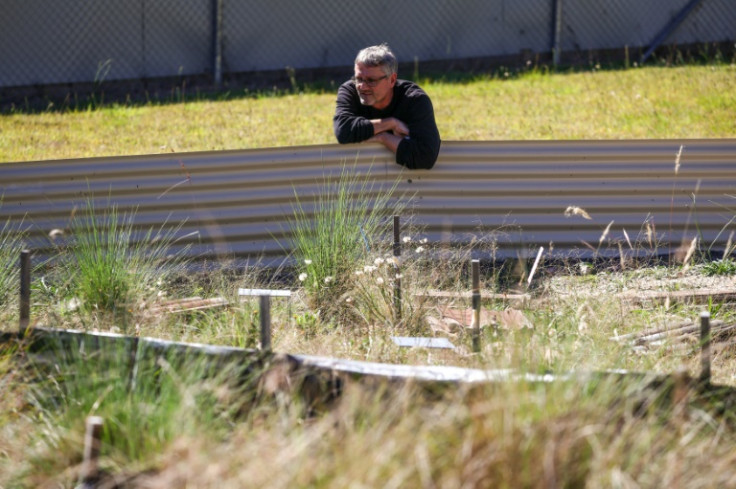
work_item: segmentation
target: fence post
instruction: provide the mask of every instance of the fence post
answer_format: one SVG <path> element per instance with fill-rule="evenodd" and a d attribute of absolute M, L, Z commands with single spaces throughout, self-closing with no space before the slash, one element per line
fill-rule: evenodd
<path fill-rule="evenodd" d="M 563 0 L 554 0 L 553 17 L 552 29 L 553 33 L 551 46 L 553 55 L 553 66 L 557 67 L 560 62 L 561 39 L 562 29 L 562 22 Z"/>
<path fill-rule="evenodd" d="M 103 418 L 98 416 L 89 416 L 86 420 L 86 428 L 84 442 L 84 447 L 83 462 L 81 474 L 81 480 L 83 484 L 88 484 L 94 481 L 99 476 L 99 469 L 98 462 L 100 451 L 101 439 L 103 422 Z"/>
<path fill-rule="evenodd" d="M 270 306 L 270 296 L 266 295 L 262 295 L 259 297 L 260 301 L 260 327 L 261 349 L 265 351 L 271 349 L 271 329 Z"/>
<path fill-rule="evenodd" d="M 222 84 L 222 38 L 223 40 L 222 30 L 223 0 L 212 0 L 213 4 L 213 42 L 214 46 L 213 53 L 213 64 L 214 84 L 219 88 Z"/>
<path fill-rule="evenodd" d="M 30 320 L 30 297 L 31 273 L 30 250 L 22 250 L 20 257 L 20 308 L 19 331 L 21 338 L 25 337 Z"/>
<path fill-rule="evenodd" d="M 471 263 L 472 273 L 472 297 L 473 319 L 472 329 L 471 333 L 472 337 L 472 344 L 473 352 L 480 353 L 480 311 L 481 305 L 479 271 L 479 259 L 473 259 Z"/>
<path fill-rule="evenodd" d="M 650 43 L 648 48 L 639 61 L 642 65 L 656 49 L 683 23 L 695 8 L 700 4 L 702 0 L 692 0 L 681 9 L 678 13 L 655 37 Z"/>
<path fill-rule="evenodd" d="M 393 250 L 395 275 L 394 290 L 394 304 L 397 320 L 400 321 L 402 317 L 401 304 L 401 277 L 400 272 L 401 270 L 399 265 L 401 252 L 400 231 L 400 216 L 396 215 L 393 218 L 393 231 L 394 237 Z"/>
<path fill-rule="evenodd" d="M 710 322 L 709 323 L 710 315 L 706 310 L 700 313 L 701 324 L 700 331 L 701 353 L 701 368 L 700 381 L 704 384 L 709 384 L 711 380 L 711 345 Z"/>

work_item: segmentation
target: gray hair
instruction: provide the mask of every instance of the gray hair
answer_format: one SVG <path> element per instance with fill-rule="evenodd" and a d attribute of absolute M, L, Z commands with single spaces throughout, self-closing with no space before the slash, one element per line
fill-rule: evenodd
<path fill-rule="evenodd" d="M 396 57 L 387 43 L 384 43 L 379 45 L 367 47 L 361 50 L 357 55 L 355 60 L 355 64 L 361 63 L 369 67 L 373 67 L 380 66 L 386 75 L 390 76 L 398 71 L 398 63 Z"/>

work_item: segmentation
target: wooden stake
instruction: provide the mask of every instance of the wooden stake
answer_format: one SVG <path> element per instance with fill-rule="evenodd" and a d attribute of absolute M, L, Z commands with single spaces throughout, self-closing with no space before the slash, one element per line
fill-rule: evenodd
<path fill-rule="evenodd" d="M 701 325 L 700 331 L 701 351 L 701 368 L 700 381 L 705 384 L 710 384 L 711 378 L 711 343 L 710 320 L 710 315 L 706 310 L 700 313 Z"/>
<path fill-rule="evenodd" d="M 31 276 L 31 271 L 30 250 L 22 250 L 20 258 L 20 308 L 19 331 L 21 338 L 25 337 L 30 320 L 30 298 Z"/>
<path fill-rule="evenodd" d="M 400 232 L 400 216 L 396 215 L 393 218 L 393 227 L 394 241 L 393 245 L 394 265 L 395 276 L 394 287 L 394 305 L 396 317 L 398 321 L 401 321 L 402 314 L 401 307 L 401 279 L 399 262 L 401 253 Z"/>
<path fill-rule="evenodd" d="M 681 423 L 687 420 L 687 409 L 690 393 L 690 380 L 686 369 L 681 369 L 674 373 L 674 384 L 672 394 L 673 417 L 680 427 Z"/>
<path fill-rule="evenodd" d="M 260 302 L 260 325 L 261 347 L 262 350 L 271 350 L 271 329 L 270 306 L 270 296 L 266 295 L 259 296 Z"/>
<path fill-rule="evenodd" d="M 480 352 L 480 332 L 481 302 L 480 291 L 479 268 L 479 260 L 475 259 L 471 261 L 472 273 L 472 297 L 473 321 L 471 335 L 472 333 L 472 343 L 473 351 L 477 353 Z"/>
<path fill-rule="evenodd" d="M 84 443 L 84 455 L 81 476 L 82 483 L 88 483 L 94 481 L 99 475 L 99 463 L 98 465 L 101 443 L 101 439 L 103 422 L 103 418 L 98 416 L 89 416 L 86 420 L 86 429 Z"/>

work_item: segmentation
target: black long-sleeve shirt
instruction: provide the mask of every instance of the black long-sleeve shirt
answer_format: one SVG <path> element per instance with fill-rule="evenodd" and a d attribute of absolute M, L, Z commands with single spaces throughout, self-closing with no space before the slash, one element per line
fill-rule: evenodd
<path fill-rule="evenodd" d="M 339 144 L 363 142 L 375 134 L 370 120 L 393 117 L 403 122 L 409 128 L 409 135 L 401 140 L 396 151 L 396 163 L 411 169 L 431 169 L 435 164 L 441 144 L 439 132 L 436 125 L 432 103 L 428 95 L 415 83 L 404 80 L 397 80 L 394 86 L 392 100 L 388 107 L 382 110 L 361 104 L 356 85 L 351 81 L 347 81 L 338 89 L 336 109 L 333 119 L 334 132 Z"/>

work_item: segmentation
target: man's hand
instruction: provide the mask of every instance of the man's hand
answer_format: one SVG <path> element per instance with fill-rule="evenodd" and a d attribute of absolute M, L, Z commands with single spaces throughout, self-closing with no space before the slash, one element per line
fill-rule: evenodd
<path fill-rule="evenodd" d="M 367 140 L 369 142 L 378 142 L 382 144 L 394 153 L 397 151 L 399 144 L 402 140 L 403 136 L 396 135 L 391 132 L 382 132 L 375 135 Z"/>
<path fill-rule="evenodd" d="M 398 119 L 391 117 L 390 118 L 370 120 L 374 128 L 374 134 L 377 135 L 388 132 L 393 134 L 402 138 L 409 135 L 409 129 L 407 125 Z"/>
<path fill-rule="evenodd" d="M 409 128 L 401 121 L 395 118 L 391 118 L 394 122 L 393 134 L 402 138 L 409 135 Z"/>

